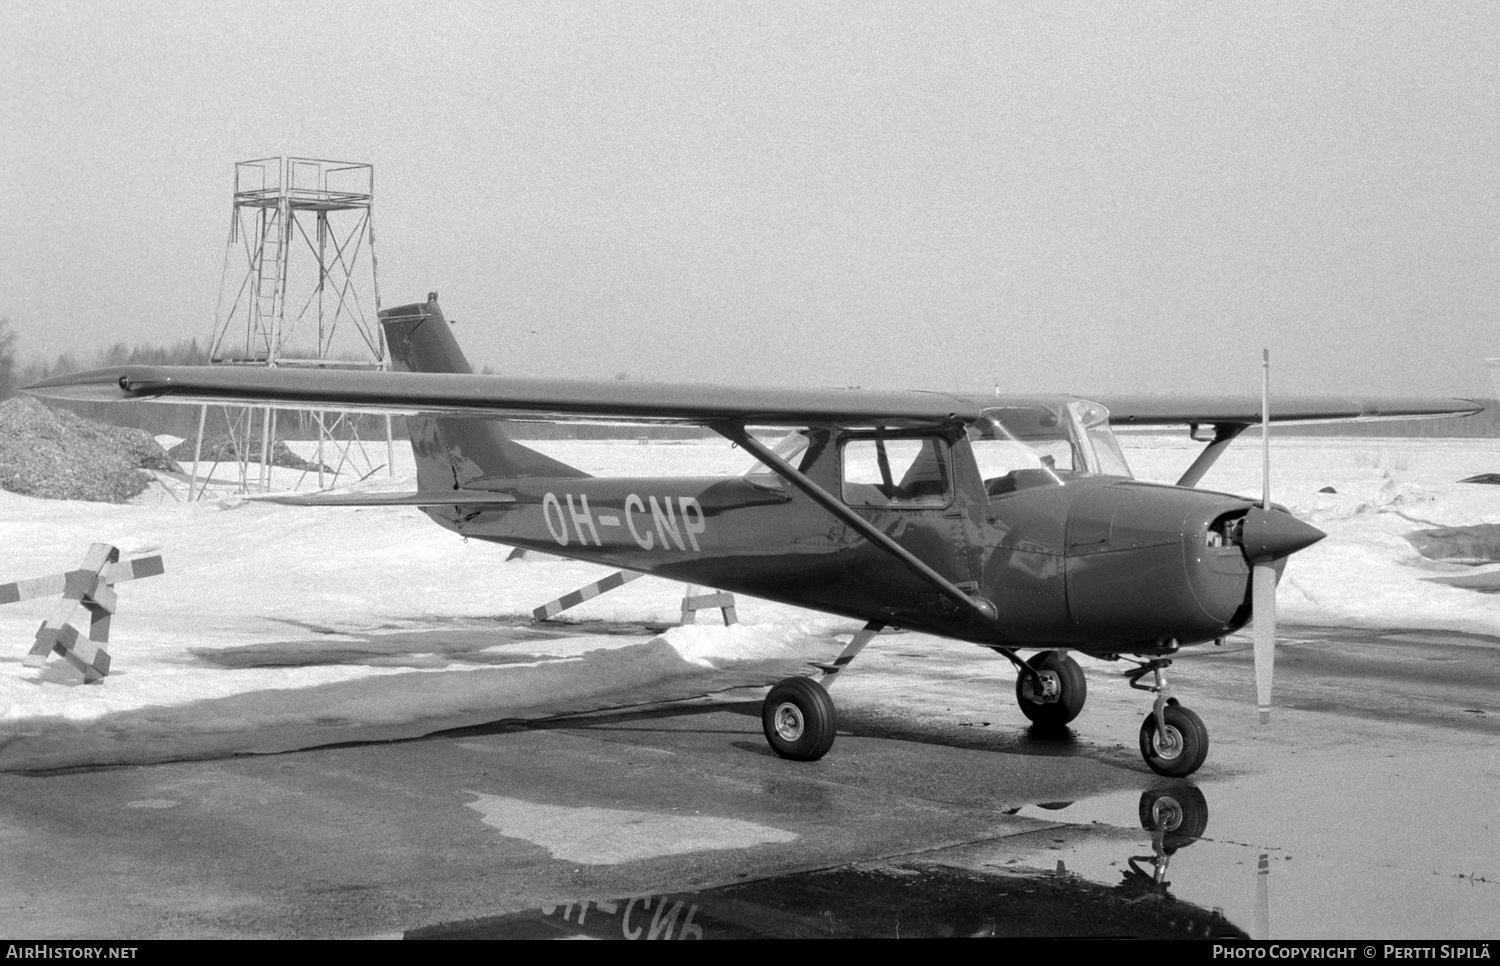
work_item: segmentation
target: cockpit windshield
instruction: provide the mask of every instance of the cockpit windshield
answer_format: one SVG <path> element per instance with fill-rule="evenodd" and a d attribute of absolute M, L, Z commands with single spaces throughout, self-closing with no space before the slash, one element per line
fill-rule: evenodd
<path fill-rule="evenodd" d="M 1102 475 L 1133 477 L 1117 439 L 1110 428 L 1108 409 L 1101 404 L 1086 400 L 1074 400 L 1067 405 L 1082 432 L 1091 454 L 1095 473 Z"/>
<path fill-rule="evenodd" d="M 968 428 L 969 441 L 988 491 L 992 497 L 1038 485 L 1061 485 L 1073 477 L 1092 475 L 1132 475 L 1109 427 L 1109 413 L 1102 405 L 1088 401 L 1059 399 L 1055 403 L 1049 401 L 985 408 L 983 418 Z"/>

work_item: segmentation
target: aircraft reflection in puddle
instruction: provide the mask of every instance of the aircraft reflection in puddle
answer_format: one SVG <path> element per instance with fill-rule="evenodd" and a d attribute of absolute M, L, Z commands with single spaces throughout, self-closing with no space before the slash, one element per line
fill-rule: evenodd
<path fill-rule="evenodd" d="M 1203 791 L 1186 783 L 1145 790 L 1139 798 L 1138 813 L 1141 828 L 1152 833 L 1152 854 L 1128 857 L 1117 888 L 1127 892 L 1171 898 L 1167 876 L 1171 858 L 1178 850 L 1199 840 L 1207 829 L 1208 807 Z M 1270 940 L 1269 891 L 1270 855 L 1261 852 L 1258 857 L 1252 929 L 1248 938 Z M 1062 811 L 1080 803 L 1070 802 L 1039 803 L 1035 808 L 1050 812 Z M 1022 814 L 1030 809 L 1018 809 Z"/>
<path fill-rule="evenodd" d="M 1201 790 L 1184 785 L 1144 792 L 1138 808 L 1142 826 L 1151 832 L 1152 855 L 1130 857 L 1125 880 L 1111 888 L 1065 871 L 970 869 L 928 860 L 848 867 L 796 874 L 691 893 L 650 894 L 609 901 L 583 901 L 504 916 L 425 928 L 408 933 L 406 939 L 529 939 L 589 937 L 603 939 L 716 939 L 775 938 L 1095 936 L 1154 938 L 1249 938 L 1221 914 L 1172 897 L 1165 875 L 1172 854 L 1201 837 L 1207 822 L 1207 805 Z"/>
<path fill-rule="evenodd" d="M 1122 886 L 1143 892 L 1150 891 L 1166 896 L 1170 883 L 1165 878 L 1171 856 L 1179 849 L 1196 842 L 1205 831 L 1208 817 L 1208 806 L 1203 792 L 1195 786 L 1183 785 L 1169 788 L 1147 790 L 1141 794 L 1138 813 L 1142 828 L 1152 832 L 1153 855 L 1127 858 L 1129 871 L 1124 873 L 1125 881 Z M 1149 862 L 1152 869 L 1148 872 L 1142 864 Z"/>

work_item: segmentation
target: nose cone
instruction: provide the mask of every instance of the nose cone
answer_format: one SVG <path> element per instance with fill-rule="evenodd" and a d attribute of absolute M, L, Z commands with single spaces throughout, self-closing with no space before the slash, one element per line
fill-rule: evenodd
<path fill-rule="evenodd" d="M 1327 534 L 1283 511 L 1251 507 L 1245 516 L 1242 533 L 1242 545 L 1246 558 L 1252 563 L 1264 563 L 1284 558 L 1323 539 Z"/>

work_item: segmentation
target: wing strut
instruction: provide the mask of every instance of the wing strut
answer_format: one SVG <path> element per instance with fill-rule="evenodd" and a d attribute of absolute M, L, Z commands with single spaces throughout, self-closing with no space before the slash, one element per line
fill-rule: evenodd
<path fill-rule="evenodd" d="M 998 612 L 993 603 L 983 598 L 970 596 L 921 560 L 751 436 L 740 422 L 715 422 L 710 428 L 746 449 L 759 461 L 868 540 L 894 557 L 960 607 L 984 627 L 996 627 Z"/>
<path fill-rule="evenodd" d="M 1220 457 L 1227 446 L 1237 438 L 1248 426 L 1243 423 L 1217 423 L 1213 425 L 1214 434 L 1211 440 L 1205 440 L 1197 435 L 1199 424 L 1192 423 L 1189 434 L 1192 440 L 1209 443 L 1175 485 L 1181 487 L 1194 487 Z"/>

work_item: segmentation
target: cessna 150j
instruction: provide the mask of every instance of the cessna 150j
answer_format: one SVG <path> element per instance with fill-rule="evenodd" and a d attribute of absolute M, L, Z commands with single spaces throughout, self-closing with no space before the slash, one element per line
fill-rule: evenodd
<path fill-rule="evenodd" d="M 128 366 L 48 379 L 29 391 L 54 397 L 406 412 L 418 470 L 416 493 L 287 496 L 285 502 L 319 505 L 418 505 L 438 524 L 465 536 L 582 559 L 834 613 L 868 622 L 843 654 L 820 670 L 826 684 L 885 626 L 907 628 L 975 643 L 1008 658 L 1017 668 L 1016 698 L 1023 714 L 1041 727 L 1061 727 L 1083 711 L 1087 682 L 1071 651 L 1108 659 L 1131 658 L 1130 684 L 1156 696 L 1139 732 L 1147 765 L 1165 776 L 1191 775 L 1205 759 L 1209 736 L 1200 718 L 1170 696 L 1164 671 L 1180 648 L 1221 638 L 1257 617 L 1257 673 L 1263 712 L 1268 705 L 1275 583 L 1289 555 L 1324 536 L 1277 505 L 1192 488 L 1239 432 L 1263 419 L 1258 401 L 1131 399 L 1098 402 L 1063 396 L 957 396 L 927 392 L 759 389 L 526 379 L 473 374 L 432 294 L 427 301 L 380 312 L 396 372 L 315 371 L 268 368 Z M 693 424 L 705 426 L 740 445 L 761 464 L 755 471 L 732 478 L 597 478 L 510 440 L 496 422 L 476 417 Z M 769 744 L 782 757 L 812 761 L 826 754 L 835 739 L 835 711 L 823 683 L 795 676 L 771 688 L 761 717 Z M 1174 487 L 1134 481 L 1110 425 L 1187 425 L 1207 446 Z M 1278 399 L 1274 421 L 1304 421 L 1433 416 L 1478 411 L 1470 401 L 1356 400 Z M 751 433 L 752 426 L 788 434 L 772 446 Z"/>

